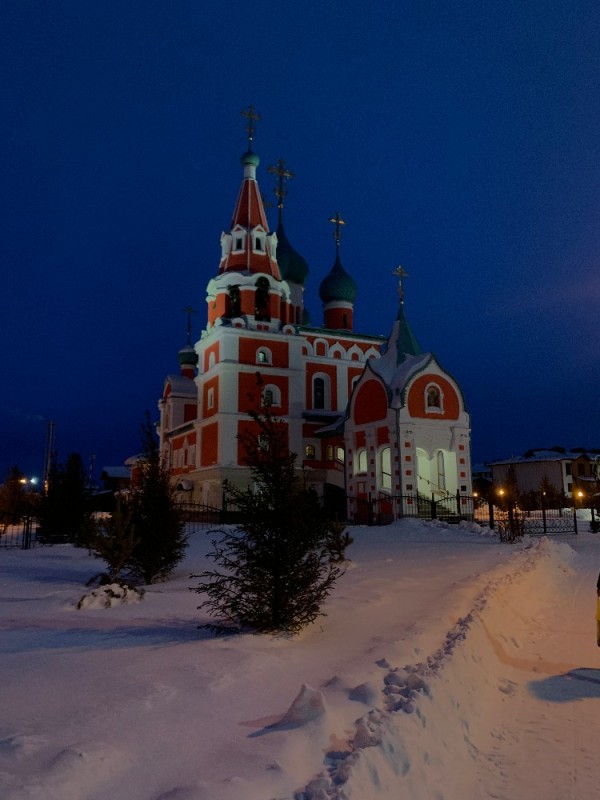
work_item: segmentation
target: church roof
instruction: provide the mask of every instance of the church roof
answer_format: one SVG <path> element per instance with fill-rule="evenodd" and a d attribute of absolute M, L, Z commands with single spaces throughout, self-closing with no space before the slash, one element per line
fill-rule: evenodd
<path fill-rule="evenodd" d="M 165 385 L 170 384 L 172 394 L 195 396 L 197 395 L 197 389 L 195 381 L 191 378 L 178 374 L 169 374 L 165 381 Z"/>
<path fill-rule="evenodd" d="M 304 286 L 309 270 L 307 262 L 293 247 L 288 239 L 284 229 L 283 222 L 280 220 L 277 230 L 277 262 L 283 279 L 290 282 Z"/>
<path fill-rule="evenodd" d="M 263 202 L 256 178 L 256 169 L 260 161 L 259 156 L 249 149 L 240 159 L 244 170 L 243 177 L 231 221 L 230 233 L 235 240 L 237 232 L 243 235 L 243 247 L 231 247 L 220 263 L 219 272 L 240 272 L 269 274 L 280 281 L 280 271 L 274 254 L 266 241 L 269 229 Z M 260 248 L 256 247 L 253 235 L 257 232 L 265 236 L 265 242 Z"/>
<path fill-rule="evenodd" d="M 407 355 L 416 356 L 421 354 L 421 349 L 404 313 L 404 304 L 400 303 L 398 314 L 391 332 L 386 349 L 386 353 L 391 351 L 397 365 L 401 364 Z"/>
<path fill-rule="evenodd" d="M 390 396 L 390 407 L 399 409 L 403 404 L 403 393 L 411 379 L 417 374 L 425 369 L 435 358 L 434 353 L 405 354 L 402 362 L 398 364 L 393 350 L 389 348 L 379 359 L 372 359 L 367 362 L 367 368 L 369 368 L 384 381 Z"/>
<path fill-rule="evenodd" d="M 436 363 L 434 354 L 430 352 L 423 353 L 409 324 L 404 311 L 404 304 L 401 298 L 398 313 L 384 351 L 379 359 L 372 359 L 367 362 L 367 367 L 382 379 L 386 385 L 390 398 L 390 407 L 397 408 L 402 407 L 404 390 L 415 375 L 424 370 L 432 361 Z"/>

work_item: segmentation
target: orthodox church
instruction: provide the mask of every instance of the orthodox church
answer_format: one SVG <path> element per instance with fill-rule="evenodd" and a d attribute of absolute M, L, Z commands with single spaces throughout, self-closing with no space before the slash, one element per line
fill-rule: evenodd
<path fill-rule="evenodd" d="M 248 149 L 241 158 L 243 174 L 229 229 L 221 234 L 221 259 L 206 289 L 206 326 L 195 345 L 191 344 L 189 319 L 187 344 L 179 352 L 180 373 L 167 376 L 159 403 L 160 419 L 158 426 L 161 453 L 184 500 L 221 507 L 225 479 L 243 487 L 251 482 L 240 437 L 259 432 L 248 411 L 261 403 L 270 408 L 287 432 L 289 450 L 297 455 L 308 481 L 334 512 L 358 516 L 359 500 L 377 498 L 393 517 L 407 512 L 419 496 L 471 495 L 469 419 L 459 385 L 440 366 L 432 353 L 422 353 L 405 317 L 402 290 L 403 269 L 395 271 L 400 279 L 400 308 L 389 338 L 354 331 L 353 312 L 358 287 L 341 262 L 340 245 L 343 220 L 338 213 L 330 220 L 335 226 L 335 261 L 320 285 L 323 325 L 313 326 L 304 308 L 303 295 L 309 266 L 288 241 L 283 224 L 285 182 L 291 175 L 281 160 L 268 171 L 277 177 L 278 227 L 271 233 L 257 181 L 258 155 L 253 152 L 254 112 L 248 109 Z"/>

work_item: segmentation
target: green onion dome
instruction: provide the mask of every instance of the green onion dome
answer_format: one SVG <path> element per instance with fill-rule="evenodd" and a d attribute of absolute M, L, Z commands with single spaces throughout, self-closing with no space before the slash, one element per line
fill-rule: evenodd
<path fill-rule="evenodd" d="M 187 345 L 181 349 L 178 354 L 178 359 L 180 366 L 193 366 L 195 367 L 198 363 L 198 356 L 192 345 Z"/>
<path fill-rule="evenodd" d="M 259 155 L 249 150 L 241 156 L 241 162 L 242 166 L 251 165 L 255 167 L 259 166 L 260 160 Z"/>
<path fill-rule="evenodd" d="M 309 270 L 307 262 L 293 247 L 290 243 L 285 233 L 283 225 L 280 221 L 276 232 L 277 236 L 277 249 L 276 256 L 281 275 L 283 279 L 299 285 L 304 286 Z"/>
<path fill-rule="evenodd" d="M 324 304 L 333 301 L 345 301 L 350 303 L 354 302 L 357 292 L 357 287 L 355 282 L 351 276 L 346 272 L 341 263 L 338 252 L 334 266 L 330 272 L 321 283 L 319 293 L 321 299 Z"/>

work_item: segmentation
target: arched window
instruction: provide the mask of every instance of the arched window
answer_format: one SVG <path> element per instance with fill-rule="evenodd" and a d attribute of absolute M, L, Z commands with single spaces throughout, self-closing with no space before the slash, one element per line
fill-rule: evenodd
<path fill-rule="evenodd" d="M 305 448 L 305 458 L 308 459 L 315 459 L 315 449 L 314 445 L 306 445 Z"/>
<path fill-rule="evenodd" d="M 385 447 L 381 449 L 379 456 L 380 477 L 380 488 L 391 491 L 392 486 L 391 463 L 391 451 L 390 447 Z"/>
<path fill-rule="evenodd" d="M 256 363 L 261 364 L 272 364 L 272 359 L 270 350 L 266 348 L 261 348 L 257 351 L 256 358 Z"/>
<path fill-rule="evenodd" d="M 367 453 L 366 449 L 362 448 L 357 451 L 355 455 L 354 468 L 355 474 L 367 472 Z"/>
<path fill-rule="evenodd" d="M 326 409 L 326 385 L 325 378 L 321 377 L 315 377 L 313 381 L 313 409 Z"/>
<path fill-rule="evenodd" d="M 269 290 L 270 287 L 268 279 L 264 277 L 260 277 L 256 282 L 255 303 L 255 320 L 270 321 Z"/>
<path fill-rule="evenodd" d="M 444 490 L 446 489 L 445 466 L 444 453 L 440 450 L 437 454 L 437 467 L 438 487 Z"/>
<path fill-rule="evenodd" d="M 281 405 L 281 393 L 279 387 L 269 384 L 262 389 L 262 402 L 265 407 L 277 407 Z"/>
<path fill-rule="evenodd" d="M 240 289 L 238 285 L 234 285 L 229 288 L 229 317 L 237 317 L 241 315 L 241 296 Z"/>
<path fill-rule="evenodd" d="M 442 413 L 443 411 L 443 396 L 440 387 L 435 384 L 428 384 L 425 391 L 425 404 L 427 412 Z"/>

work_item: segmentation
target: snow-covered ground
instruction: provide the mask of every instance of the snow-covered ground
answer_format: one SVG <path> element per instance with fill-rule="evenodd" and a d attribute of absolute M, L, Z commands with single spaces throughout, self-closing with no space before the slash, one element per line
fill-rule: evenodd
<path fill-rule="evenodd" d="M 479 800 L 486 797 L 513 800 L 588 800 L 597 796 L 600 778 L 597 738 L 600 714 L 600 654 L 595 635 L 596 580 L 600 566 L 600 534 L 526 541 L 506 546 L 479 529 L 407 520 L 385 528 L 356 528 L 349 567 L 326 606 L 327 615 L 296 637 L 244 635 L 217 639 L 197 626 L 204 621 L 188 574 L 203 569 L 209 534 L 194 534 L 185 562 L 171 581 L 148 588 L 142 601 L 104 608 L 96 601 L 77 611 L 86 580 L 103 566 L 84 551 L 67 546 L 0 552 L 0 793 L 2 800 L 265 800 L 285 798 L 355 800 Z"/>

